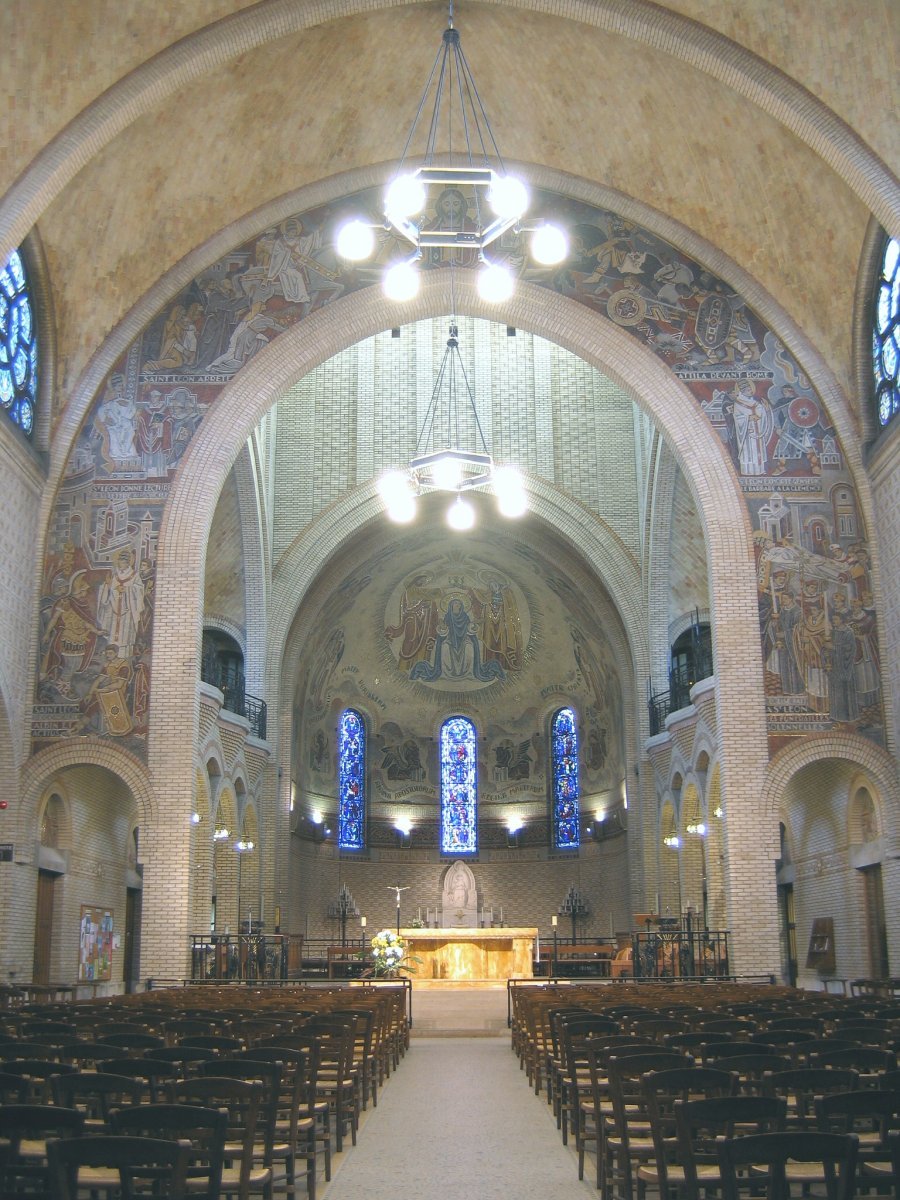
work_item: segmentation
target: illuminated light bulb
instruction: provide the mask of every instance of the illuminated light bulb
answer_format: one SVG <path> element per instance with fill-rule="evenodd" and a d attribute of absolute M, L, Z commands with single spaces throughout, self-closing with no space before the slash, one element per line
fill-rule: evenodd
<path fill-rule="evenodd" d="M 512 295 L 514 288 L 514 280 L 512 274 L 504 267 L 498 264 L 489 264 L 478 272 L 477 286 L 479 294 L 486 303 L 500 303 L 509 299 Z"/>
<path fill-rule="evenodd" d="M 513 176 L 494 177 L 489 194 L 489 202 L 496 215 L 504 220 L 514 220 L 520 218 L 528 207 L 529 197 L 527 189 L 522 181 Z"/>
<path fill-rule="evenodd" d="M 409 477 L 404 471 L 394 470 L 387 473 L 380 478 L 377 485 L 378 491 L 385 503 L 390 506 L 396 503 L 403 503 L 410 494 L 410 482 Z"/>
<path fill-rule="evenodd" d="M 401 817 L 396 819 L 395 824 L 395 828 L 402 834 L 406 836 L 410 834 L 412 826 L 411 821 L 408 817 Z"/>
<path fill-rule="evenodd" d="M 432 475 L 435 486 L 443 490 L 456 491 L 460 478 L 460 463 L 456 458 L 448 455 L 435 461 L 432 467 Z"/>
<path fill-rule="evenodd" d="M 397 218 L 406 219 L 421 212 L 425 208 L 426 194 L 422 181 L 416 175 L 402 175 L 397 178 L 389 185 L 385 198 L 385 212 L 389 219 Z"/>
<path fill-rule="evenodd" d="M 524 824 L 524 820 L 519 816 L 509 817 L 507 824 L 508 833 L 514 834 L 523 828 Z"/>
<path fill-rule="evenodd" d="M 388 269 L 384 276 L 383 283 L 383 289 L 387 298 L 396 302 L 404 302 L 412 299 L 417 295 L 419 288 L 419 275 L 417 271 L 410 263 L 400 262 Z"/>
<path fill-rule="evenodd" d="M 523 515 L 527 510 L 528 504 L 520 474 L 514 467 L 506 466 L 497 469 L 494 474 L 493 481 L 493 486 L 498 502 L 498 507 L 501 514 L 508 518 L 516 518 Z"/>
<path fill-rule="evenodd" d="M 191 819 L 192 824 L 199 824 L 201 820 L 201 815 L 197 812 L 195 810 L 192 814 Z"/>
<path fill-rule="evenodd" d="M 407 492 L 405 498 L 399 498 L 390 504 L 386 510 L 388 518 L 395 523 L 404 524 L 411 522 L 416 514 L 416 501 L 412 493 Z"/>
<path fill-rule="evenodd" d="M 568 253 L 568 241 L 563 231 L 558 227 L 551 224 L 547 224 L 539 227 L 534 233 L 531 239 L 531 253 L 535 261 L 543 265 L 554 265 L 563 261 Z"/>
<path fill-rule="evenodd" d="M 454 502 L 447 511 L 447 524 L 456 531 L 465 531 L 473 527 L 475 519 L 474 507 L 458 495 Z"/>
<path fill-rule="evenodd" d="M 341 228 L 337 235 L 336 244 L 337 251 L 340 256 L 351 261 L 359 261 L 367 258 L 372 254 L 374 247 L 374 230 L 358 218 L 350 221 Z"/>

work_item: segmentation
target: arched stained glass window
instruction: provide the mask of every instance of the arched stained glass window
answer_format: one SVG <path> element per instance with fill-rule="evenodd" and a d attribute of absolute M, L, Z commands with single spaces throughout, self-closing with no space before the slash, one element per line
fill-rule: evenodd
<path fill-rule="evenodd" d="M 341 716 L 338 734 L 339 784 L 338 844 L 340 849 L 354 850 L 363 849 L 365 844 L 366 805 L 365 784 L 366 758 L 366 735 L 364 722 L 359 713 L 348 708 Z"/>
<path fill-rule="evenodd" d="M 578 745 L 575 715 L 571 708 L 562 708 L 553 716 L 551 731 L 553 777 L 553 832 L 555 849 L 577 848 L 580 843 Z"/>
<path fill-rule="evenodd" d="M 886 242 L 875 300 L 873 335 L 873 365 L 877 411 L 880 424 L 885 427 L 900 410 L 900 242 L 892 237 Z"/>
<path fill-rule="evenodd" d="M 32 303 L 23 262 L 18 251 L 14 250 L 0 274 L 0 404 L 14 422 L 30 437 L 33 432 L 36 395 L 37 367 L 37 345 Z"/>
<path fill-rule="evenodd" d="M 440 734 L 441 807 L 440 849 L 443 854 L 464 855 L 477 853 L 477 759 L 476 732 L 473 723 L 466 718 L 457 716 L 445 721 Z"/>

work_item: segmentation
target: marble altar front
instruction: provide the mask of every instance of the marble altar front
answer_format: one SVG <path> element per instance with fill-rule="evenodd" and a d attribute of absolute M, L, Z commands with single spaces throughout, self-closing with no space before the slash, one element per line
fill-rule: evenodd
<path fill-rule="evenodd" d="M 400 931 L 408 943 L 410 955 L 420 960 L 410 977 L 414 984 L 416 979 L 483 980 L 527 979 L 533 977 L 533 962 L 538 936 L 538 928 L 448 928 L 422 929 L 408 928 Z"/>

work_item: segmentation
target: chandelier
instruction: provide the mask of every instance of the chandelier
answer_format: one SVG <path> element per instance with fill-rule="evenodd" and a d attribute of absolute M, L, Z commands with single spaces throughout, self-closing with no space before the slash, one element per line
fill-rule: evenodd
<path fill-rule="evenodd" d="M 473 527 L 476 511 L 464 494 L 477 489 L 494 491 L 501 515 L 511 518 L 519 517 L 528 509 L 524 486 L 518 471 L 512 466 L 496 466 L 487 447 L 467 374 L 460 355 L 458 325 L 451 319 L 448 339 L 419 435 L 414 456 L 405 470 L 393 470 L 380 478 L 378 489 L 386 505 L 389 518 L 399 523 L 407 523 L 416 516 L 416 498 L 424 493 L 440 491 L 456 494 L 447 511 L 447 522 L 454 530 L 463 531 Z"/>
<path fill-rule="evenodd" d="M 509 299 L 514 288 L 513 275 L 503 263 L 490 257 L 489 251 L 505 233 L 531 234 L 528 245 L 532 260 L 543 266 L 561 262 L 567 254 L 567 240 L 561 229 L 540 219 L 527 222 L 528 190 L 521 180 L 507 172 L 454 24 L 451 0 L 447 27 L 419 103 L 396 174 L 384 194 L 384 221 L 378 224 L 356 217 L 339 229 L 336 246 L 341 257 L 356 262 L 370 257 L 375 249 L 376 231 L 407 249 L 389 262 L 382 281 L 386 296 L 397 301 L 409 301 L 419 292 L 418 262 L 442 263 L 447 253 L 452 268 L 454 261 L 478 262 L 477 287 L 483 300 L 496 303 Z M 434 97 L 423 150 L 413 147 L 433 89 Z M 439 141 L 446 149 L 447 166 L 437 162 Z"/>

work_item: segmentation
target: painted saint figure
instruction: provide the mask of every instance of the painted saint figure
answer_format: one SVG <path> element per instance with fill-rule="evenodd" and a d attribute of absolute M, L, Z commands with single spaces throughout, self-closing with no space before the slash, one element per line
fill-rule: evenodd
<path fill-rule="evenodd" d="M 120 652 L 127 658 L 131 657 L 144 604 L 144 587 L 139 572 L 136 568 L 134 552 L 130 547 L 117 552 L 114 566 L 108 578 L 101 586 L 98 596 L 98 618 L 104 629 L 108 642 L 119 647 Z"/>

